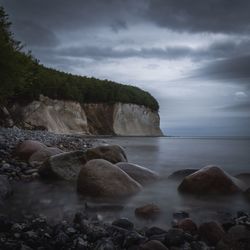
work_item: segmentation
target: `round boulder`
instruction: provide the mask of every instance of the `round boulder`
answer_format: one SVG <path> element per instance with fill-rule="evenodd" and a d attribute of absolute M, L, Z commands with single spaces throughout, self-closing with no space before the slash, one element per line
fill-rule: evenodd
<path fill-rule="evenodd" d="M 41 177 L 51 179 L 58 179 L 70 181 L 76 181 L 81 168 L 86 162 L 85 158 L 85 154 L 84 151 L 73 151 L 71 152 L 63 153 L 56 155 L 52 156 L 42 164 L 38 171 Z"/>
<path fill-rule="evenodd" d="M 160 208 L 157 205 L 153 204 L 148 204 L 146 205 L 145 205 L 141 207 L 136 208 L 135 210 L 135 214 L 138 218 L 147 219 L 153 219 L 153 220 L 157 218 L 157 216 L 158 218 L 161 212 Z"/>
<path fill-rule="evenodd" d="M 186 218 L 178 222 L 177 227 L 181 229 L 185 232 L 192 234 L 190 235 L 194 235 L 196 234 L 198 229 L 196 224 L 189 218 Z"/>
<path fill-rule="evenodd" d="M 131 177 L 135 180 L 142 185 L 145 185 L 153 182 L 159 179 L 159 175 L 155 172 L 139 165 L 125 162 L 120 162 L 116 164 L 116 165 L 125 172 Z"/>
<path fill-rule="evenodd" d="M 141 190 L 141 185 L 134 180 L 128 175 L 123 171 L 115 165 L 105 160 L 101 159 L 97 159 L 95 160 L 90 160 L 82 167 L 78 177 L 77 186 L 78 192 L 86 196 L 100 198 L 120 198 L 136 194 L 138 192 Z"/>
<path fill-rule="evenodd" d="M 100 146 L 86 150 L 86 157 L 87 161 L 94 159 L 103 159 L 108 161 L 114 164 L 120 162 L 127 162 L 127 158 L 126 154 L 124 150 L 121 146 L 117 145 L 109 145 L 105 146 Z"/>
<path fill-rule="evenodd" d="M 21 159 L 27 161 L 30 157 L 33 154 L 38 151 L 42 149 L 47 148 L 47 146 L 42 143 L 38 141 L 30 140 L 25 140 L 17 145 L 15 149 L 14 154 Z"/>
<path fill-rule="evenodd" d="M 179 191 L 184 193 L 201 194 L 233 194 L 239 192 L 244 188 L 244 184 L 239 180 L 231 176 L 224 171 L 218 166 L 209 165 L 188 176 L 185 177 L 181 183 L 178 188 Z"/>
<path fill-rule="evenodd" d="M 29 164 L 34 167 L 40 165 L 45 161 L 51 156 L 59 154 L 64 152 L 62 150 L 54 147 L 46 147 L 48 148 L 43 148 L 38 151 L 37 151 L 31 155 L 31 157 L 29 159 Z"/>
<path fill-rule="evenodd" d="M 199 234 L 202 240 L 208 244 L 210 246 L 214 246 L 222 239 L 225 234 L 224 230 L 223 229 L 217 222 L 212 221 L 210 222 L 202 223 L 199 228 Z"/>

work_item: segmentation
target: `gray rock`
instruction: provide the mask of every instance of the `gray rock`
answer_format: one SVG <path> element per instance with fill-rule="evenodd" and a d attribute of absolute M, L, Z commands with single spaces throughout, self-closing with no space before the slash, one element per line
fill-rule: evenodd
<path fill-rule="evenodd" d="M 147 184 L 149 184 L 159 179 L 159 175 L 155 172 L 151 170 L 144 167 L 140 166 L 136 164 L 128 163 L 124 162 L 120 162 L 116 164 L 116 165 L 125 172 L 132 178 L 143 186 Z"/>
<path fill-rule="evenodd" d="M 185 177 L 179 186 L 178 190 L 183 193 L 200 194 L 232 194 L 240 192 L 244 189 L 244 184 L 239 180 L 231 176 L 224 171 L 218 166 L 209 165 L 192 174 Z"/>
<path fill-rule="evenodd" d="M 8 176 L 2 175 L 0 175 L 0 200 L 8 198 L 12 193 L 12 189 L 7 177 Z"/>
<path fill-rule="evenodd" d="M 46 147 L 48 148 L 43 148 L 37 151 L 30 156 L 29 160 L 29 164 L 32 166 L 39 166 L 51 156 L 56 155 L 64 152 L 60 149 L 52 147 Z"/>
<path fill-rule="evenodd" d="M 168 250 L 168 248 L 163 244 L 159 241 L 155 240 L 150 240 L 139 247 L 139 250 Z"/>
<path fill-rule="evenodd" d="M 127 158 L 126 154 L 124 150 L 121 146 L 117 145 L 109 145 L 105 146 L 100 146 L 86 150 L 86 158 L 88 161 L 94 159 L 103 159 L 108 161 L 114 164 L 120 162 L 127 162 Z"/>
<path fill-rule="evenodd" d="M 169 247 L 172 246 L 180 246 L 185 243 L 185 236 L 183 230 L 179 229 L 172 228 L 174 229 L 171 229 L 166 233 L 165 238 L 165 242 L 164 240 L 165 245 Z"/>
<path fill-rule="evenodd" d="M 105 160 L 99 159 L 96 160 L 92 160 L 86 163 L 81 169 L 77 182 L 77 186 L 78 192 L 86 196 L 100 198 L 120 198 L 130 196 L 135 194 L 141 190 L 141 185 L 134 180 L 124 172 L 116 166 Z"/>
<path fill-rule="evenodd" d="M 168 179 L 179 181 L 183 180 L 185 177 L 189 175 L 194 173 L 195 172 L 199 170 L 197 169 L 181 169 L 183 170 L 179 170 L 174 172 L 168 176 Z"/>
<path fill-rule="evenodd" d="M 74 152 L 62 153 L 57 155 L 51 156 L 48 160 L 43 163 L 39 169 L 39 173 L 42 178 L 53 179 L 58 179 L 70 181 L 76 181 L 81 168 L 85 163 L 85 156 L 84 151 L 72 151 Z"/>
<path fill-rule="evenodd" d="M 134 224 L 126 218 L 121 218 L 119 219 L 118 219 L 112 222 L 112 225 L 123 228 L 124 229 L 129 230 L 133 230 L 134 226 Z"/>

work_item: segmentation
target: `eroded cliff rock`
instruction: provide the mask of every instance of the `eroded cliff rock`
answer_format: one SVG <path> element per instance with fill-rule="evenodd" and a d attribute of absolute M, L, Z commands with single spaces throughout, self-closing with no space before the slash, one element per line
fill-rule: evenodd
<path fill-rule="evenodd" d="M 148 108 L 134 104 L 125 104 L 121 103 L 109 104 L 100 103 L 96 104 L 82 104 L 71 101 L 53 100 L 47 97 L 41 96 L 40 100 L 32 102 L 25 106 L 15 105 L 13 108 L 13 112 L 17 112 L 21 115 L 23 123 L 29 128 L 42 128 L 55 133 L 80 133 L 98 135 L 147 136 L 158 136 L 162 135 L 159 125 L 160 120 L 158 112 L 153 111 Z"/>

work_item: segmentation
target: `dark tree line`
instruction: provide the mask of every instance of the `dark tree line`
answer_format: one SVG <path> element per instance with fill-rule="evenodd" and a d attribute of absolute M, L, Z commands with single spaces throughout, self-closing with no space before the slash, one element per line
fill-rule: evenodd
<path fill-rule="evenodd" d="M 22 47 L 20 42 L 16 42 L 10 30 L 10 23 L 7 15 L 2 7 L 0 7 L 0 104 L 6 105 L 15 101 L 22 102 L 29 102 L 33 100 L 38 99 L 40 94 L 47 96 L 54 99 L 72 100 L 82 103 L 98 103 L 102 102 L 111 104 L 117 102 L 128 103 L 132 103 L 145 106 L 155 110 L 159 109 L 158 101 L 147 92 L 133 86 L 120 84 L 111 81 L 74 75 L 49 68 L 39 64 L 37 60 L 33 58 L 31 54 L 22 52 Z"/>

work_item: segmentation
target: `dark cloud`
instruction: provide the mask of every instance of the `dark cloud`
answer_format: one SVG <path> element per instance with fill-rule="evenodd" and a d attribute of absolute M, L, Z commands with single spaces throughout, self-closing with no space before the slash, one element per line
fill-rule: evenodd
<path fill-rule="evenodd" d="M 23 43 L 31 46 L 44 47 L 54 47 L 58 45 L 59 45 L 59 40 L 55 34 L 55 33 L 50 30 L 46 27 L 44 27 L 38 24 L 31 22 L 28 20 L 22 20 L 17 22 L 16 21 L 15 32 L 15 36 L 18 40 L 21 39 Z"/>
<path fill-rule="evenodd" d="M 244 0 L 208 0 L 204 1 L 196 0 L 150 0 L 150 1 L 146 15 L 152 22 L 154 22 L 160 26 L 175 30 L 192 32 L 233 33 L 248 33 L 250 30 L 250 1 Z"/>
<path fill-rule="evenodd" d="M 248 54 L 248 55 L 226 59 L 220 60 L 210 63 L 196 71 L 193 75 L 195 77 L 200 77 L 217 80 L 229 81 L 237 83 L 243 83 L 250 87 L 250 54 Z"/>

